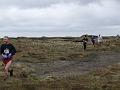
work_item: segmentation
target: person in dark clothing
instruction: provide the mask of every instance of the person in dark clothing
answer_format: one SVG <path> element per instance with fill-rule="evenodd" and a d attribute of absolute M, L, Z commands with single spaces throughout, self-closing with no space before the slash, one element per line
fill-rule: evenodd
<path fill-rule="evenodd" d="M 94 47 L 95 47 L 95 37 L 93 36 L 92 35 L 91 40 Z"/>
<path fill-rule="evenodd" d="M 83 41 L 83 45 L 84 51 L 86 50 L 87 46 L 87 44 L 88 40 L 87 35 L 85 35 L 82 41 Z"/>
<path fill-rule="evenodd" d="M 9 39 L 6 35 L 3 39 L 3 43 L 4 42 L 1 46 L 0 48 L 1 58 L 4 64 L 4 70 L 5 76 L 4 80 L 6 80 L 8 76 L 8 72 L 10 72 L 10 76 L 14 75 L 13 74 L 13 70 L 9 70 L 10 67 L 12 63 L 12 59 L 16 52 L 16 51 L 15 47 L 11 44 Z"/>

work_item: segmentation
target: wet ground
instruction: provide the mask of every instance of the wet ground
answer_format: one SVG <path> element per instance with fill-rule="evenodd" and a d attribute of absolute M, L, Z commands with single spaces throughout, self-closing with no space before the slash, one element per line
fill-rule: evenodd
<path fill-rule="evenodd" d="M 67 61 L 62 60 L 58 60 L 45 63 L 37 63 L 15 62 L 14 65 L 16 67 L 21 67 L 19 68 L 24 67 L 22 68 L 26 70 L 26 71 L 31 72 L 30 74 L 34 76 L 43 77 L 49 76 L 60 77 L 64 76 L 79 75 L 85 74 L 90 72 L 91 71 L 101 68 L 107 67 L 107 66 L 115 64 L 120 62 L 120 56 L 118 52 L 98 52 L 100 53 L 96 53 L 86 58 L 81 58 L 74 60 L 69 60 L 71 61 L 67 60 Z"/>

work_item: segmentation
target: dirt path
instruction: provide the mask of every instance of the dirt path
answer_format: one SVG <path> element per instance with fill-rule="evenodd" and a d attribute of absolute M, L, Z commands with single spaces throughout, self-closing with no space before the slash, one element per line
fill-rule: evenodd
<path fill-rule="evenodd" d="M 45 77 L 43 76 L 64 76 L 68 75 L 66 76 L 73 75 L 79 75 L 87 73 L 93 70 L 98 69 L 104 67 L 106 67 L 113 64 L 120 62 L 120 57 L 119 53 L 115 52 L 110 52 L 112 53 L 108 52 L 110 53 L 100 53 L 96 54 L 93 56 L 91 56 L 82 60 L 81 59 L 77 60 L 69 61 L 54 61 L 46 63 L 39 63 L 35 64 L 31 63 L 27 63 L 27 65 L 29 68 L 30 69 L 34 69 L 34 73 L 33 75 L 41 76 Z M 18 61 L 17 63 L 19 63 Z"/>
<path fill-rule="evenodd" d="M 36 63 L 38 64 L 34 63 L 36 64 L 30 63 L 26 63 L 26 65 L 30 71 L 31 68 L 33 71 L 33 75 L 40 76 L 40 77 L 53 76 L 57 76 L 57 77 L 73 75 L 79 75 L 89 73 L 89 72 L 94 70 L 97 69 L 109 66 L 110 65 L 115 64 L 120 62 L 120 57 L 119 53 L 115 52 L 110 52 L 106 53 L 99 53 L 92 56 L 92 55 L 89 57 L 82 59 L 84 60 L 80 59 L 71 61 L 64 61 L 58 60 L 60 61 L 54 61 L 46 63 Z M 21 64 L 24 62 L 18 62 L 17 63 Z M 25 62 L 24 63 L 25 65 Z"/>

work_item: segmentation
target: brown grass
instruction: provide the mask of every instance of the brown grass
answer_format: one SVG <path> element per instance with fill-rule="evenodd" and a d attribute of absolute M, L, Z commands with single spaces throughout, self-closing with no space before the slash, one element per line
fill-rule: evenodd
<path fill-rule="evenodd" d="M 83 51 L 82 44 L 81 42 L 73 42 L 77 40 L 78 39 L 72 39 L 67 38 L 67 41 L 65 38 L 43 39 L 33 39 L 23 38 L 19 38 L 17 39 L 13 39 L 11 40 L 17 49 L 17 53 L 14 59 L 14 62 L 23 62 L 26 64 L 15 66 L 13 64 L 13 68 L 14 66 L 17 73 L 16 73 L 15 77 L 7 81 L 6 82 L 2 81 L 2 76 L 0 77 L 1 81 L 0 88 L 2 90 L 15 90 L 13 89 L 22 90 L 119 90 L 120 88 L 120 66 L 119 64 L 111 66 L 105 69 L 100 69 L 96 71 L 93 71 L 88 74 L 84 75 L 77 75 L 79 76 L 74 75 L 69 77 L 60 77 L 58 78 L 50 76 L 51 77 L 43 77 L 31 76 L 30 74 L 35 71 L 33 70 L 29 70 L 29 67 L 26 65 L 29 63 L 46 63 L 51 61 L 64 60 L 62 61 L 73 60 L 83 60 L 80 58 L 84 58 L 89 56 L 90 55 L 95 55 L 97 51 L 102 52 L 108 51 L 114 52 L 118 52 L 119 54 L 120 46 L 120 40 L 112 39 L 105 39 L 102 46 L 100 47 L 96 46 L 94 49 L 92 45 L 89 45 L 87 51 Z M 2 75 L 2 71 L 1 73 L 0 75 Z"/>

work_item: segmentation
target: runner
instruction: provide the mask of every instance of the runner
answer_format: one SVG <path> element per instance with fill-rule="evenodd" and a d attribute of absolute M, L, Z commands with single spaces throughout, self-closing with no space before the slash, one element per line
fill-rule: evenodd
<path fill-rule="evenodd" d="M 15 47 L 11 44 L 9 39 L 8 36 L 5 36 L 3 39 L 3 43 L 0 48 L 1 56 L 1 58 L 4 64 L 4 73 L 5 75 L 4 80 L 6 80 L 8 76 L 8 72 L 10 72 L 10 76 L 14 75 L 13 74 L 13 70 L 9 70 L 10 67 L 12 63 L 12 59 L 16 52 L 16 51 Z"/>
<path fill-rule="evenodd" d="M 85 35 L 82 41 L 83 41 L 84 52 L 86 50 L 87 46 L 87 44 L 88 40 L 87 35 Z"/>
<path fill-rule="evenodd" d="M 92 36 L 91 39 L 93 45 L 95 48 L 95 36 Z"/>

